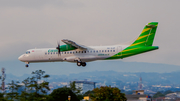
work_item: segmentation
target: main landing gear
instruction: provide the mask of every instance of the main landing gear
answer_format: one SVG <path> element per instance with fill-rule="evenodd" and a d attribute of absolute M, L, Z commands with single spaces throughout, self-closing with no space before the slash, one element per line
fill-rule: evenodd
<path fill-rule="evenodd" d="M 86 62 L 77 61 L 77 66 L 81 66 L 85 67 L 86 66 Z"/>

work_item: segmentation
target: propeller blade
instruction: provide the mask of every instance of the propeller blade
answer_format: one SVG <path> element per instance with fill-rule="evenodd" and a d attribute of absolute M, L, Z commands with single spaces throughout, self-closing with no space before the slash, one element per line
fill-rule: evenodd
<path fill-rule="evenodd" d="M 58 47 L 55 48 L 58 50 L 58 57 L 60 53 L 60 55 L 61 55 L 60 42 L 57 42 L 58 46 Z"/>

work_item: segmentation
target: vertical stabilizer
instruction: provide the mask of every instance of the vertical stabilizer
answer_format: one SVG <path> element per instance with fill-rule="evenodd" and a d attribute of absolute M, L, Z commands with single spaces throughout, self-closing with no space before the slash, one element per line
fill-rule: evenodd
<path fill-rule="evenodd" d="M 133 44 L 130 45 L 132 46 L 152 46 L 154 39 L 156 31 L 158 24 L 158 22 L 151 22 L 147 24 L 144 28 L 140 35 L 133 43 Z"/>

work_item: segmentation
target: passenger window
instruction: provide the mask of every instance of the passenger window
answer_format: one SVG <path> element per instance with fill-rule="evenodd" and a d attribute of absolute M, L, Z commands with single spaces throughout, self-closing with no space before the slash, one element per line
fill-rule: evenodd
<path fill-rule="evenodd" d="M 75 53 L 73 50 L 73 55 Z"/>
<path fill-rule="evenodd" d="M 104 52 L 104 50 L 101 51 Z"/>
<path fill-rule="evenodd" d="M 48 56 L 50 54 L 48 51 Z"/>
<path fill-rule="evenodd" d="M 112 52 L 112 50 L 109 51 Z"/>
<path fill-rule="evenodd" d="M 69 53 L 72 54 L 72 52 Z"/>
<path fill-rule="evenodd" d="M 66 54 L 66 52 L 63 53 Z"/>
<path fill-rule="evenodd" d="M 47 53 L 44 54 L 47 55 Z"/>
<path fill-rule="evenodd" d="M 56 52 L 52 53 L 55 54 L 55 53 Z"/>
<path fill-rule="evenodd" d="M 106 50 L 105 51 L 106 53 Z"/>
<path fill-rule="evenodd" d="M 76 52 L 77 54 L 77 51 Z"/>
<path fill-rule="evenodd" d="M 98 51 L 101 52 L 101 50 Z"/>
<path fill-rule="evenodd" d="M 106 51 L 109 52 L 109 50 Z"/>
<path fill-rule="evenodd" d="M 83 51 L 82 52 L 83 54 Z"/>
<path fill-rule="evenodd" d="M 52 55 L 52 52 L 51 53 Z"/>
<path fill-rule="evenodd" d="M 69 52 L 66 53 L 69 54 Z"/>
<path fill-rule="evenodd" d="M 95 51 L 94 52 L 95 54 Z"/>
<path fill-rule="evenodd" d="M 80 51 L 79 52 L 80 54 Z"/>
<path fill-rule="evenodd" d="M 98 49 L 96 52 L 98 53 Z"/>
<path fill-rule="evenodd" d="M 115 52 L 115 50 L 112 51 Z"/>
<path fill-rule="evenodd" d="M 86 51 L 83 52 L 86 53 Z"/>

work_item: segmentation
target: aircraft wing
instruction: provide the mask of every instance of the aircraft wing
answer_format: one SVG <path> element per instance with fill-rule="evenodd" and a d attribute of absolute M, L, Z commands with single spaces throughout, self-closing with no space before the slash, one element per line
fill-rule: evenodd
<path fill-rule="evenodd" d="M 60 40 L 66 44 L 71 45 L 79 49 L 87 49 L 89 48 L 83 45 L 78 44 L 73 41 L 66 39 L 62 39 L 64 40 Z"/>

